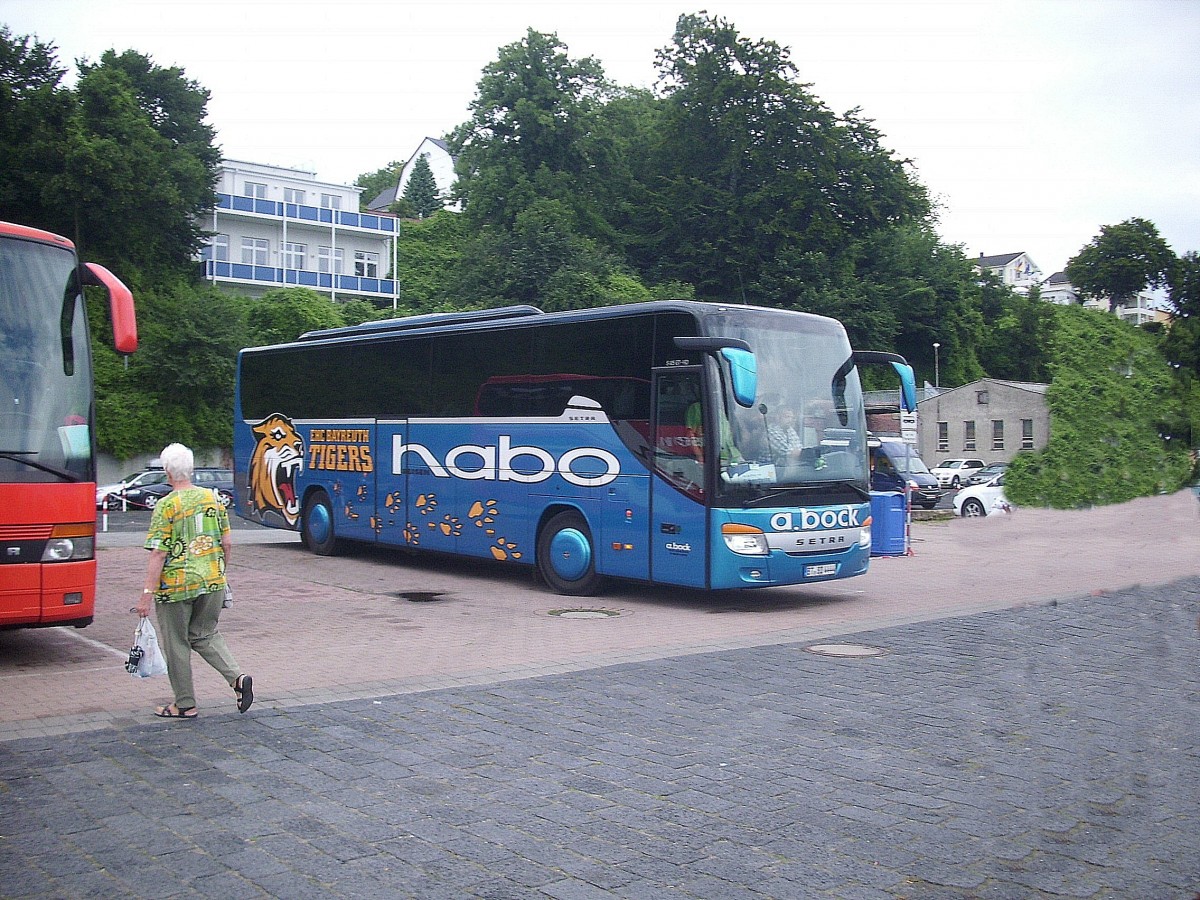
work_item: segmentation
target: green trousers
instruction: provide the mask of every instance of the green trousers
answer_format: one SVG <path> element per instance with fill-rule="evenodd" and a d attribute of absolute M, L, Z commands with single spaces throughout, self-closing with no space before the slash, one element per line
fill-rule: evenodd
<path fill-rule="evenodd" d="M 174 702 L 179 710 L 196 706 L 190 655 L 193 650 L 222 675 L 232 688 L 241 672 L 223 637 L 217 630 L 224 599 L 224 590 L 187 600 L 171 602 L 156 602 L 159 643 L 167 664 L 169 678 L 174 694 Z"/>

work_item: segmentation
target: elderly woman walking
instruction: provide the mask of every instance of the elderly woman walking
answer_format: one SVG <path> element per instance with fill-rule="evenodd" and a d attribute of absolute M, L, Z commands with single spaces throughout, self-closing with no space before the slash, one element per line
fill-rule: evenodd
<path fill-rule="evenodd" d="M 159 718 L 192 719 L 198 715 L 192 677 L 191 654 L 193 650 L 221 674 L 233 689 L 240 713 L 249 709 L 254 699 L 252 677 L 242 672 L 217 627 L 225 597 L 226 569 L 232 542 L 228 514 L 213 490 L 193 486 L 194 456 L 190 449 L 176 442 L 163 449 L 160 459 L 172 489 L 154 508 L 145 546 L 151 553 L 144 587 L 136 609 L 143 618 L 149 616 L 153 598 L 156 607 L 159 636 L 175 701 L 154 711 Z"/>

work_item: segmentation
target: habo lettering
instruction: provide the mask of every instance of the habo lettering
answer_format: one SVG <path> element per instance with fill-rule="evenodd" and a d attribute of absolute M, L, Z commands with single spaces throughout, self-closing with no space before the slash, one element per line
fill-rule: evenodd
<path fill-rule="evenodd" d="M 441 461 L 423 444 L 407 443 L 397 434 L 393 437 L 392 458 L 392 472 L 399 475 L 404 471 L 403 460 L 405 454 L 411 454 L 419 459 L 435 477 L 474 480 L 534 483 L 545 481 L 556 473 L 569 483 L 584 487 L 605 485 L 613 481 L 620 473 L 620 463 L 613 454 L 603 449 L 587 447 L 571 449 L 556 460 L 552 454 L 539 446 L 511 446 L 511 436 L 499 435 L 497 446 L 483 445 L 460 445 L 450 449 Z M 603 470 L 595 474 L 578 474 L 571 467 L 584 458 L 599 461 Z M 513 464 L 520 459 L 524 463 L 519 468 Z"/>

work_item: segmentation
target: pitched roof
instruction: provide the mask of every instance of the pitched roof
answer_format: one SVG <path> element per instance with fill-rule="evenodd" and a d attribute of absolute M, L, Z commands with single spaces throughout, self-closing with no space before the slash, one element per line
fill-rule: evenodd
<path fill-rule="evenodd" d="M 390 186 L 382 191 L 366 205 L 368 209 L 374 211 L 385 210 L 398 199 L 398 184 Z"/>
<path fill-rule="evenodd" d="M 980 255 L 977 261 L 977 265 L 981 267 L 990 268 L 1001 267 L 1006 265 L 1022 255 L 1025 251 L 1017 251 L 1019 252 L 988 256 Z"/>

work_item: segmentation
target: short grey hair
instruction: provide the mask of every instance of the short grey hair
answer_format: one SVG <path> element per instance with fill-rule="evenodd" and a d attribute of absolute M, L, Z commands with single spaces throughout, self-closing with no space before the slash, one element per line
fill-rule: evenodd
<path fill-rule="evenodd" d="M 181 481 L 190 480 L 194 471 L 194 455 L 192 450 L 179 443 L 172 443 L 163 449 L 160 455 L 160 461 L 170 480 L 175 481 Z"/>

